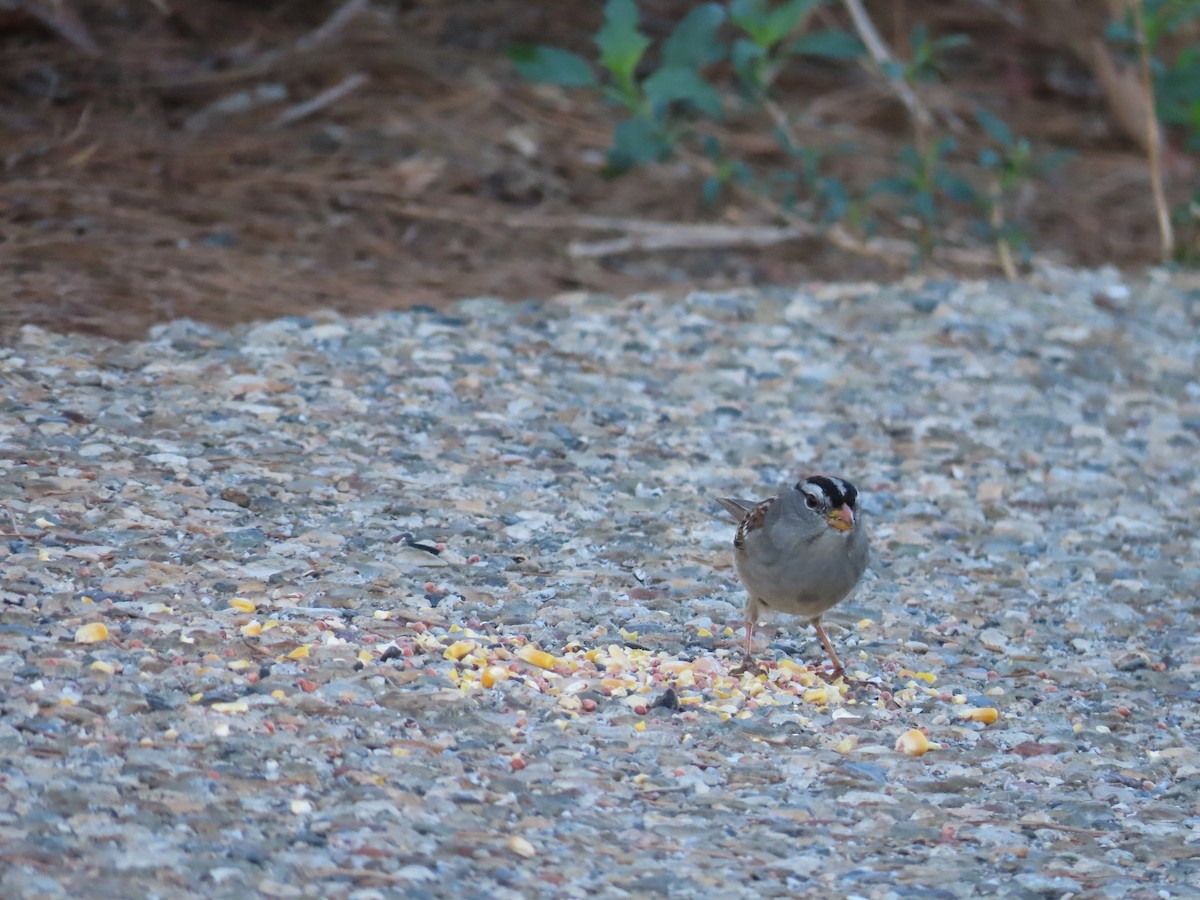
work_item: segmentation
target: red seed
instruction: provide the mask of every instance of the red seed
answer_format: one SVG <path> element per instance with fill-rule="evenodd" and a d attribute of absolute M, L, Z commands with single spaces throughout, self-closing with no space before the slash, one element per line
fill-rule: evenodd
<path fill-rule="evenodd" d="M 315 691 L 318 687 L 316 683 L 307 679 L 301 678 L 297 680 L 297 685 L 305 692 L 310 693 Z"/>

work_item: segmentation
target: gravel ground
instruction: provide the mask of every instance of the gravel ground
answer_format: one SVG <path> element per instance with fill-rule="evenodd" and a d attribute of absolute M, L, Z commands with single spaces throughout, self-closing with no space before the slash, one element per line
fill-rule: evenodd
<path fill-rule="evenodd" d="M 1180 275 L 1128 282 L 1116 273 L 1046 272 L 1025 284 L 925 282 L 620 299 L 575 295 L 515 306 L 484 300 L 360 319 L 292 318 L 225 333 L 178 321 L 131 345 L 28 329 L 0 355 L 0 685 L 0 893 L 5 897 L 785 897 L 1200 897 L 1200 649 L 1196 637 L 1200 560 L 1200 288 Z M 860 590 L 826 618 L 851 677 L 832 681 L 811 628 L 786 619 L 759 641 L 763 673 L 736 673 L 742 600 L 716 495 L 765 496 L 784 480 L 812 470 L 839 473 L 860 485 L 874 561 Z"/>

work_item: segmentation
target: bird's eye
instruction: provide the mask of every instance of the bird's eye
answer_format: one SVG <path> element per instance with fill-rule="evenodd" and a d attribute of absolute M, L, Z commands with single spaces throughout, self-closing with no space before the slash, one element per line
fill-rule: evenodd
<path fill-rule="evenodd" d="M 818 502 L 813 496 L 806 494 L 805 499 L 806 506 L 810 509 L 814 509 L 818 507 Z"/>

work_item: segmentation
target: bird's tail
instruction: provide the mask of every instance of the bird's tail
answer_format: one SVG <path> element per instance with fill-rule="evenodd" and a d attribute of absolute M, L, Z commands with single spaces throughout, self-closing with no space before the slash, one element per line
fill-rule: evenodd
<path fill-rule="evenodd" d="M 732 498 L 716 498 L 717 502 L 721 505 L 734 521 L 740 524 L 743 520 L 748 512 L 755 506 L 755 502 Z"/>

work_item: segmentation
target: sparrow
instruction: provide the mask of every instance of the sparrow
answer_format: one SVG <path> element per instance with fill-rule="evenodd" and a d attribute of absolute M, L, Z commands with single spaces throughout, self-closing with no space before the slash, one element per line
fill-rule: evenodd
<path fill-rule="evenodd" d="M 835 678 L 845 671 L 821 623 L 821 615 L 848 596 L 860 580 L 868 564 L 869 540 L 861 516 L 859 492 L 851 482 L 836 476 L 810 475 L 790 486 L 783 486 L 776 495 L 760 501 L 718 498 L 718 502 L 738 524 L 733 543 L 735 568 L 747 592 L 744 648 L 747 666 L 752 665 L 753 631 L 766 611 L 780 612 L 809 618 L 832 664 Z"/>

